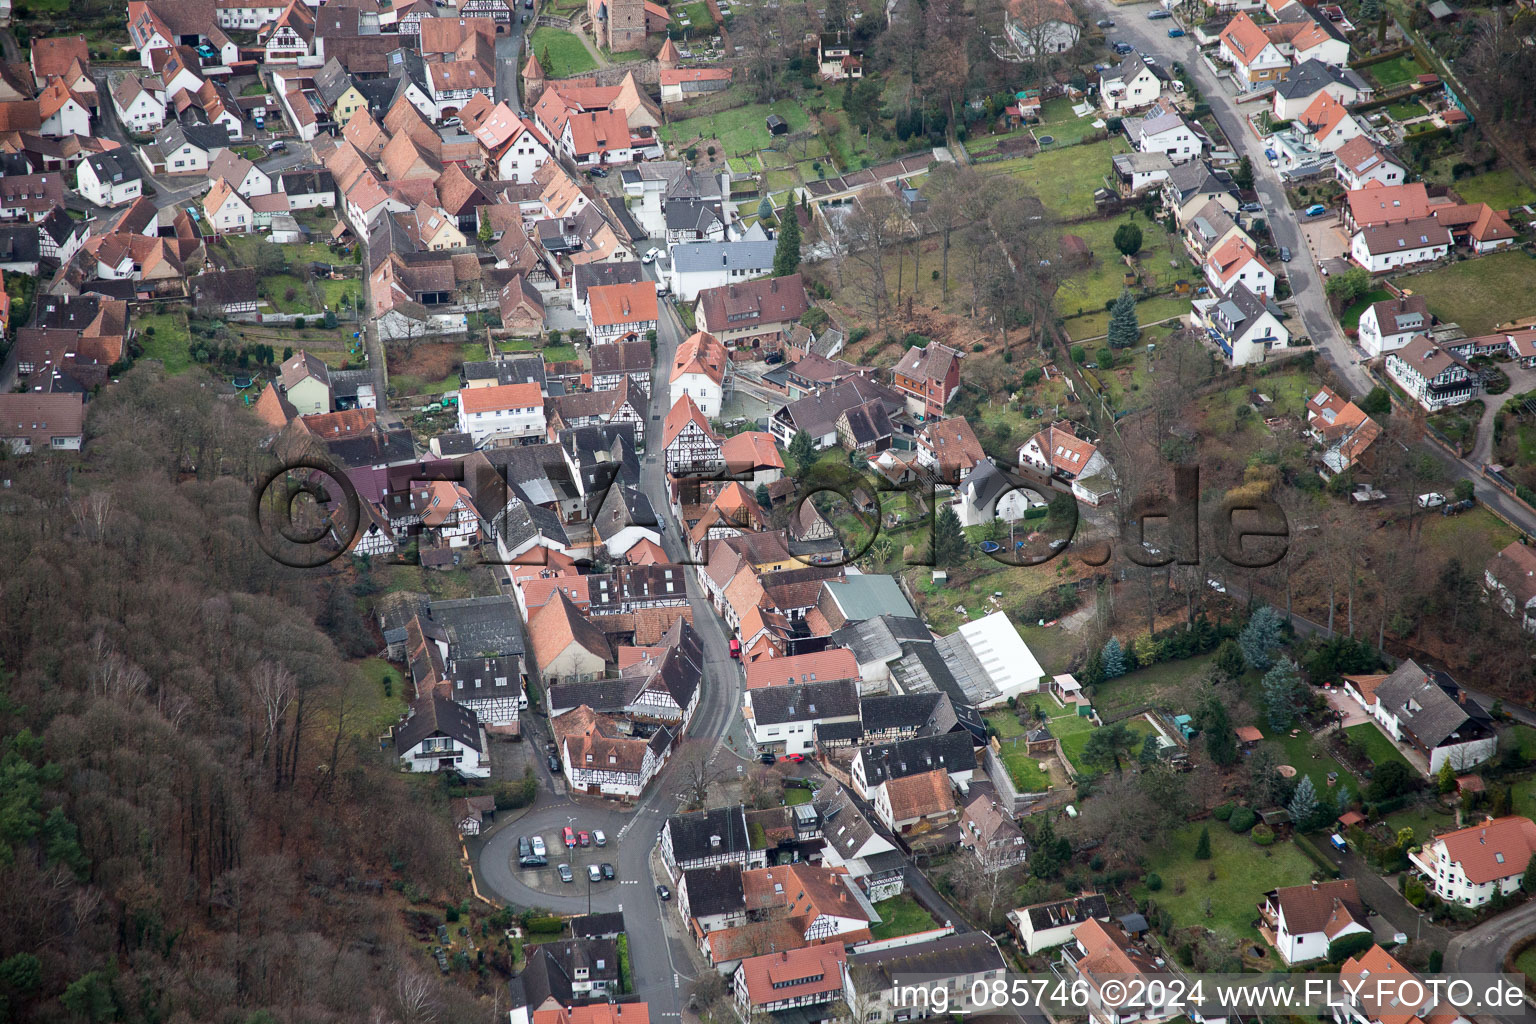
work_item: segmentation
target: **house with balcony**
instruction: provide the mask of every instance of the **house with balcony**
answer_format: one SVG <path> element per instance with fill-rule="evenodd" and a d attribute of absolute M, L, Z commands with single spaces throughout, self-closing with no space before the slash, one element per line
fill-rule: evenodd
<path fill-rule="evenodd" d="M 1480 392 L 1480 384 L 1460 357 L 1436 344 L 1428 335 L 1419 334 L 1401 349 L 1388 352 L 1385 363 L 1387 374 L 1430 413 L 1469 401 Z"/>
<path fill-rule="evenodd" d="M 1328 1010 L 1335 1024 L 1411 1024 L 1422 1021 L 1437 1024 L 1470 1024 L 1469 1020 L 1382 948 L 1377 944 L 1359 956 L 1347 959 L 1339 970 L 1339 984 Z"/>
<path fill-rule="evenodd" d="M 1218 53 L 1220 59 L 1232 66 L 1232 78 L 1241 91 L 1255 91 L 1272 86 L 1286 75 L 1291 66 L 1291 61 L 1270 38 L 1268 34 L 1245 12 L 1238 12 L 1220 33 Z"/>
<path fill-rule="evenodd" d="M 546 432 L 546 421 L 542 394 L 537 383 L 527 382 L 466 390 L 461 392 L 458 410 L 459 430 L 470 435 L 477 447 L 533 443 L 543 438 Z"/>
<path fill-rule="evenodd" d="M 1331 944 L 1350 935 L 1371 934 L 1366 912 L 1353 879 L 1332 880 L 1270 890 L 1258 907 L 1261 933 L 1288 966 L 1327 957 Z"/>
<path fill-rule="evenodd" d="M 1415 767 L 1428 776 L 1434 776 L 1448 762 L 1459 773 L 1492 757 L 1497 750 L 1497 738 L 1489 713 L 1445 673 L 1426 671 L 1409 658 L 1390 674 L 1345 677 L 1345 691 L 1370 714 L 1380 731 L 1418 755 Z"/>
<path fill-rule="evenodd" d="M 1139 53 L 1132 53 L 1125 58 L 1117 68 L 1102 73 L 1100 80 L 1100 92 L 1101 104 L 1106 111 L 1113 114 L 1142 109 L 1156 103 L 1170 83 L 1170 76 L 1161 67 L 1148 64 Z"/>
<path fill-rule="evenodd" d="M 1268 298 L 1257 295 L 1243 284 L 1237 283 L 1227 292 L 1210 299 L 1197 300 L 1194 305 L 1197 317 L 1204 327 L 1210 340 L 1219 350 L 1230 365 L 1235 367 L 1264 362 L 1270 350 L 1289 347 L 1291 334 L 1281 321 L 1278 308 Z"/>
<path fill-rule="evenodd" d="M 1382 300 L 1370 305 L 1360 316 L 1357 332 L 1359 345 L 1372 358 L 1402 349 L 1416 336 L 1427 333 L 1433 322 L 1424 297 L 1419 295 L 1405 296 Z"/>
<path fill-rule="evenodd" d="M 1496 895 L 1507 895 L 1517 890 L 1536 850 L 1536 824 L 1524 816 L 1489 817 L 1477 824 L 1436 836 L 1409 853 L 1409 859 L 1436 896 L 1448 902 L 1470 907 L 1484 906 Z"/>
<path fill-rule="evenodd" d="M 820 815 L 825 843 L 822 853 L 822 863 L 828 867 L 845 870 L 873 903 L 901 894 L 905 887 L 906 859 L 884 827 L 866 816 L 842 784 L 833 783 L 818 790 L 813 799 L 813 805 Z"/>
<path fill-rule="evenodd" d="M 1087 1006 L 1083 1008 L 1093 1024 L 1154 1024 L 1182 1015 L 1185 1007 L 1174 1004 L 1174 998 L 1166 986 L 1145 984 L 1152 976 L 1165 973 L 1166 969 L 1150 951 L 1137 943 L 1116 923 L 1091 918 L 1073 928 L 1073 942 L 1063 947 L 1060 963 L 1064 976 L 1084 985 Z"/>
<path fill-rule="evenodd" d="M 905 400 L 908 413 L 921 420 L 943 417 L 944 409 L 959 389 L 961 352 L 934 341 L 923 346 L 908 348 L 893 370 L 892 386 Z"/>
<path fill-rule="evenodd" d="M 471 778 L 489 778 L 491 773 L 485 738 L 476 714 L 452 700 L 429 692 L 411 706 L 408 718 L 393 729 L 393 745 L 403 770 L 414 772 L 452 771 Z"/>

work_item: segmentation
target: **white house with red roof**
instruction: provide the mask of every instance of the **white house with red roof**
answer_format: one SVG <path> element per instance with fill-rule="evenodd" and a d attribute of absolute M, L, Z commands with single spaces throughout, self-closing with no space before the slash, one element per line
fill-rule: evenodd
<path fill-rule="evenodd" d="M 1284 77 L 1291 64 L 1290 60 L 1259 26 L 1245 12 L 1239 12 L 1228 24 L 1219 37 L 1218 56 L 1233 67 L 1233 79 L 1244 91 L 1252 91 L 1271 86 Z"/>
<path fill-rule="evenodd" d="M 588 288 L 586 318 L 589 338 L 595 343 L 638 340 L 648 332 L 657 328 L 659 313 L 655 283 L 649 280 L 639 282 L 596 286 Z"/>
<path fill-rule="evenodd" d="M 461 390 L 458 417 L 460 431 L 470 434 L 476 446 L 531 443 L 542 437 L 546 431 L 543 396 L 537 381 Z"/>
<path fill-rule="evenodd" d="M 1335 154 L 1346 142 L 1364 135 L 1364 128 L 1349 112 L 1345 104 L 1328 92 L 1322 92 L 1316 97 L 1298 119 L 1299 123 L 1313 138 L 1317 149 Z"/>
<path fill-rule="evenodd" d="M 1406 166 L 1387 149 L 1369 137 L 1362 134 L 1345 142 L 1335 153 L 1337 179 L 1350 191 L 1363 188 L 1371 182 L 1383 185 L 1400 185 L 1406 180 Z"/>
<path fill-rule="evenodd" d="M 1339 985 L 1331 999 L 1329 1009 L 1335 1024 L 1470 1024 L 1449 1000 L 1441 999 L 1439 992 L 1426 986 L 1421 980 L 1377 944 L 1368 950 L 1345 961 L 1339 972 Z"/>
<path fill-rule="evenodd" d="M 1245 239 L 1233 235 L 1208 254 L 1203 271 L 1215 292 L 1226 293 L 1234 282 L 1241 282 L 1257 295 L 1274 295 L 1276 276 L 1272 270 Z"/>
<path fill-rule="evenodd" d="M 732 978 L 732 989 L 738 1015 L 745 1020 L 785 1010 L 795 1009 L 809 1022 L 837 1017 L 832 1006 L 843 997 L 846 960 L 845 943 L 836 941 L 742 959 Z"/>
<path fill-rule="evenodd" d="M 1026 441 L 1018 450 L 1018 462 L 1072 483 L 1074 498 L 1094 506 L 1099 505 L 1106 495 L 1113 492 L 1114 469 L 1094 444 L 1076 435 L 1070 421 L 1058 421 L 1045 428 Z"/>
<path fill-rule="evenodd" d="M 670 375 L 670 396 L 674 404 L 685 397 L 692 399 L 707 418 L 719 417 L 729 363 L 729 359 L 723 345 L 711 334 L 700 330 L 687 338 L 676 350 Z"/>
<path fill-rule="evenodd" d="M 1409 855 L 1409 859 L 1419 870 L 1434 893 L 1443 900 L 1471 907 L 1483 906 L 1496 894 L 1508 894 L 1518 889 L 1536 847 L 1536 824 L 1524 816 L 1505 816 L 1437 836 Z"/>
<path fill-rule="evenodd" d="M 495 167 L 499 180 L 528 184 L 532 182 L 536 171 L 554 158 L 554 146 L 531 119 L 519 116 L 507 103 L 503 102 L 496 105 L 474 130 L 474 136 L 482 147 L 487 164 Z"/>

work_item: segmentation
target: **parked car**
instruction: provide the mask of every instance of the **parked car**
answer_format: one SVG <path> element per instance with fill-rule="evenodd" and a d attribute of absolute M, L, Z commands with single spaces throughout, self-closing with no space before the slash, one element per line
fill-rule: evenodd
<path fill-rule="evenodd" d="M 547 761 L 550 772 L 555 775 L 561 774 L 561 762 L 559 758 L 556 754 L 552 753 L 548 755 Z"/>
<path fill-rule="evenodd" d="M 607 862 L 603 862 L 600 867 L 602 880 L 613 880 L 616 876 L 615 871 L 612 864 Z"/>
<path fill-rule="evenodd" d="M 574 881 L 574 874 L 569 864 L 561 863 L 558 867 L 558 873 L 562 882 L 566 883 L 570 883 Z"/>
<path fill-rule="evenodd" d="M 764 750 L 759 757 L 760 762 L 766 765 L 773 765 L 776 761 L 776 755 L 771 751 Z"/>
<path fill-rule="evenodd" d="M 531 840 L 532 853 L 534 857 L 543 858 L 547 858 L 547 848 L 543 837 L 535 835 Z"/>
<path fill-rule="evenodd" d="M 284 140 L 277 140 L 267 145 L 266 149 L 269 154 L 277 153 L 286 151 L 288 147 Z"/>
<path fill-rule="evenodd" d="M 1475 507 L 1476 503 L 1475 499 L 1464 499 L 1464 500 L 1448 504 L 1441 508 L 1441 515 L 1446 516 L 1457 515 L 1463 512 L 1468 511 Z"/>
<path fill-rule="evenodd" d="M 657 884 L 656 888 L 656 892 L 659 899 L 663 901 L 670 901 L 671 897 L 670 891 L 666 885 Z"/>
<path fill-rule="evenodd" d="M 589 832 L 585 831 L 581 831 L 578 835 L 578 841 L 580 846 L 584 848 L 591 846 L 591 836 Z"/>
<path fill-rule="evenodd" d="M 443 122 L 443 127 L 458 127 L 462 125 L 462 122 L 460 118 L 456 116 L 446 118 Z"/>
<path fill-rule="evenodd" d="M 1134 51 L 1134 47 L 1126 42 L 1117 40 L 1111 44 L 1112 48 L 1117 54 L 1124 55 Z"/>
<path fill-rule="evenodd" d="M 1446 500 L 1445 496 L 1438 492 L 1429 492 L 1418 496 L 1417 501 L 1418 507 L 1423 508 L 1437 507 L 1445 504 Z"/>
<path fill-rule="evenodd" d="M 568 848 L 574 848 L 576 845 L 576 839 L 574 830 L 569 825 L 562 828 L 562 837 L 564 845 Z"/>
<path fill-rule="evenodd" d="M 1115 25 L 1115 21 L 1111 18 L 1101 18 L 1096 23 L 1096 27 L 1103 28 L 1112 27 Z"/>
<path fill-rule="evenodd" d="M 1259 213 L 1263 211 L 1262 203 L 1254 202 L 1248 202 L 1239 206 L 1240 212 L 1253 213 Z"/>
<path fill-rule="evenodd" d="M 1185 37 L 1186 33 L 1185 29 L 1178 27 L 1173 27 L 1167 30 L 1167 35 L 1171 38 Z"/>
<path fill-rule="evenodd" d="M 1226 590 L 1225 585 L 1219 580 L 1211 576 L 1207 581 L 1207 585 L 1213 590 L 1218 593 L 1225 594 Z"/>
<path fill-rule="evenodd" d="M 605 847 L 607 842 L 605 833 L 601 830 L 593 830 L 592 837 L 594 844 L 598 847 Z"/>
<path fill-rule="evenodd" d="M 1281 246 L 1279 250 L 1279 257 L 1281 261 L 1287 263 L 1291 261 L 1292 255 L 1288 247 Z"/>
<path fill-rule="evenodd" d="M 600 882 L 602 879 L 602 874 L 600 868 L 596 865 L 589 865 L 587 873 L 590 882 Z"/>
<path fill-rule="evenodd" d="M 599 167 L 595 167 L 589 170 L 589 175 L 594 178 L 604 178 L 608 177 L 608 172 L 605 168 Z"/>
<path fill-rule="evenodd" d="M 1147 16 L 1148 20 L 1164 20 L 1172 17 L 1171 12 L 1160 9 L 1148 12 Z"/>
<path fill-rule="evenodd" d="M 642 263 L 647 264 L 652 264 L 663 254 L 658 248 L 651 248 L 642 256 Z"/>
<path fill-rule="evenodd" d="M 796 753 L 792 754 L 787 754 L 779 758 L 780 762 L 795 763 L 801 763 L 805 760 L 804 755 Z"/>
<path fill-rule="evenodd" d="M 1303 211 L 1304 215 L 1308 217 L 1315 217 L 1324 215 L 1328 209 L 1322 204 L 1312 204 Z"/>
<path fill-rule="evenodd" d="M 527 837 L 523 836 L 519 836 L 518 841 L 518 854 L 520 862 L 525 863 L 529 860 L 532 855 L 532 850 L 531 845 Z"/>

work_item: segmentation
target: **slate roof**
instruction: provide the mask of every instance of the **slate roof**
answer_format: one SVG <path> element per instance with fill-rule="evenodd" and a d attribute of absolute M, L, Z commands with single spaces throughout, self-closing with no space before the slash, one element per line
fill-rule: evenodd
<path fill-rule="evenodd" d="M 943 693 L 913 693 L 868 697 L 861 699 L 861 718 L 865 732 L 871 733 L 894 729 L 922 729 L 931 721 L 939 704 L 948 699 Z"/>
<path fill-rule="evenodd" d="M 872 973 L 881 987 L 891 987 L 898 976 L 906 975 L 942 978 L 966 977 L 1008 968 L 994 940 L 984 932 L 972 931 L 963 933 L 946 935 L 929 941 L 882 951 L 855 954 L 848 959 L 849 972 L 867 971 Z"/>
<path fill-rule="evenodd" d="M 903 616 L 888 613 L 858 622 L 850 622 L 832 633 L 830 639 L 831 643 L 851 649 L 861 664 L 869 664 L 877 660 L 889 662 L 899 659 L 903 653 L 903 644 L 912 642 L 932 644 L 933 635 L 921 619 L 914 616 Z"/>
<path fill-rule="evenodd" d="M 665 828 L 669 831 L 674 858 L 679 863 L 730 853 L 746 854 L 752 849 L 743 806 L 717 808 L 688 814 L 675 814 L 668 818 Z M 719 836 L 721 841 L 718 847 L 711 845 L 712 836 Z"/>
<path fill-rule="evenodd" d="M 855 716 L 859 713 L 858 686 L 853 680 L 834 680 L 760 689 L 751 692 L 751 700 L 755 722 L 759 725 L 766 725 Z"/>
<path fill-rule="evenodd" d="M 977 765 L 969 734 L 957 731 L 926 737 L 920 737 L 865 747 L 860 752 L 865 779 L 871 787 L 887 779 L 897 779 L 940 768 L 948 772 L 973 771 Z"/>
<path fill-rule="evenodd" d="M 1091 919 L 1108 918 L 1109 910 L 1106 899 L 1102 894 L 1093 893 L 1019 908 L 1013 913 L 1023 916 L 1027 915 L 1033 929 L 1039 931 L 1070 925 L 1075 925 Z"/>
<path fill-rule="evenodd" d="M 672 268 L 678 272 L 701 272 L 713 270 L 743 270 L 756 273 L 768 273 L 773 267 L 776 243 L 755 241 L 711 242 L 706 241 L 677 245 L 671 248 Z"/>
<path fill-rule="evenodd" d="M 1436 748 L 1473 721 L 1472 707 L 1483 715 L 1481 707 L 1469 696 L 1463 695 L 1466 705 L 1462 704 L 1445 691 L 1433 676 L 1410 659 L 1405 661 L 1375 688 L 1376 698 L 1381 707 L 1393 715 L 1427 749 Z M 1418 706 L 1418 711 L 1411 710 L 1410 701 Z"/>
<path fill-rule="evenodd" d="M 686 889 L 690 913 L 696 918 L 730 913 L 743 910 L 745 906 L 741 867 L 736 864 L 726 864 L 688 870 L 683 872 L 680 888 Z"/>
<path fill-rule="evenodd" d="M 624 915 L 622 911 L 596 913 L 572 918 L 568 921 L 574 937 L 578 939 L 615 937 L 625 931 Z"/>
<path fill-rule="evenodd" d="M 413 704 L 411 718 L 394 730 L 396 751 L 403 755 L 428 737 L 439 735 L 447 736 L 476 751 L 482 751 L 478 719 L 474 712 L 452 700 L 430 693 Z"/>

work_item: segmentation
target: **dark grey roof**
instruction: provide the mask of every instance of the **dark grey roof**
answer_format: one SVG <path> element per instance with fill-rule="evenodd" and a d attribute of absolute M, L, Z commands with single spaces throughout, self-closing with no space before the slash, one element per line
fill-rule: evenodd
<path fill-rule="evenodd" d="M 90 164 L 99 180 L 108 184 L 140 180 L 143 176 L 139 164 L 128 147 L 120 147 L 115 149 L 93 154 L 85 161 Z"/>
<path fill-rule="evenodd" d="M 282 191 L 289 196 L 318 195 L 335 192 L 336 188 L 333 176 L 329 170 L 322 169 L 297 169 L 282 172 L 279 177 Z"/>
<path fill-rule="evenodd" d="M 395 430 L 377 430 L 354 438 L 326 441 L 326 447 L 331 456 L 349 468 L 408 462 L 415 457 L 414 439 L 408 427 Z"/>
<path fill-rule="evenodd" d="M 979 508 L 988 508 L 1014 486 L 990 459 L 984 458 L 976 463 L 969 473 L 960 484 L 961 489 L 971 493 L 971 501 Z"/>
<path fill-rule="evenodd" d="M 579 939 L 584 938 L 614 938 L 625 931 L 625 922 L 622 910 L 613 912 L 591 914 L 570 919 L 569 923 L 574 937 Z"/>
<path fill-rule="evenodd" d="M 40 225 L 27 224 L 0 227 L 0 264 L 29 264 L 38 262 L 41 258 L 41 249 L 39 235 L 41 229 Z"/>
<path fill-rule="evenodd" d="M 832 633 L 829 639 L 833 645 L 845 647 L 852 651 L 860 665 L 866 665 L 878 661 L 890 662 L 899 659 L 903 653 L 902 645 L 911 642 L 932 642 L 932 633 L 920 618 L 886 614 L 874 618 L 847 624 Z"/>
<path fill-rule="evenodd" d="M 890 987 L 898 975 L 907 974 L 946 978 L 966 976 L 1004 969 L 1007 965 L 995 942 L 984 931 L 973 931 L 946 935 L 926 942 L 868 953 L 856 953 L 848 958 L 849 972 L 871 972 L 883 987 Z"/>
<path fill-rule="evenodd" d="M 482 750 L 477 717 L 474 712 L 452 700 L 430 693 L 412 705 L 410 718 L 395 729 L 395 743 L 397 752 L 403 755 L 428 737 L 447 736 L 476 751 Z"/>
<path fill-rule="evenodd" d="M 474 451 L 475 447 L 472 435 L 456 431 L 442 434 L 436 438 L 438 452 L 444 457 L 451 456 L 468 455 Z"/>
<path fill-rule="evenodd" d="M 890 419 L 883 405 L 876 400 L 855 407 L 844 414 L 847 421 L 849 434 L 852 438 L 855 447 L 874 444 L 880 440 L 891 436 L 892 430 Z"/>
<path fill-rule="evenodd" d="M 473 361 L 464 363 L 462 369 L 464 379 L 488 379 L 494 376 L 500 385 L 530 382 L 537 382 L 543 391 L 546 384 L 545 364 L 541 356 L 535 355 L 508 356 L 488 361 Z"/>
<path fill-rule="evenodd" d="M 861 699 L 861 717 L 865 732 L 875 732 L 893 729 L 922 729 L 929 723 L 941 703 L 947 700 L 947 696 L 941 693 L 912 693 L 870 697 Z"/>
<path fill-rule="evenodd" d="M 527 963 L 520 976 L 522 1005 L 537 1008 L 552 998 L 565 1007 L 607 998 L 605 994 L 592 992 L 582 995 L 575 993 L 572 983 L 578 969 L 585 968 L 587 981 L 605 980 L 616 990 L 619 979 L 617 940 L 601 938 L 577 938 L 560 940 L 533 947 L 528 953 Z M 520 997 L 514 992 L 514 1000 Z"/>
<path fill-rule="evenodd" d="M 223 125 L 191 124 L 171 123 L 157 134 L 155 142 L 164 152 L 177 148 L 184 143 L 189 143 L 207 152 L 211 152 L 230 147 L 230 138 L 227 128 Z"/>
<path fill-rule="evenodd" d="M 1080 924 L 1090 919 L 1106 919 L 1109 915 L 1107 900 L 1103 895 L 1095 893 L 1025 907 L 1020 910 L 1029 917 L 1032 927 L 1037 930 L 1046 930 L 1063 926 Z"/>
<path fill-rule="evenodd" d="M 721 203 L 717 200 L 688 198 L 669 198 L 665 204 L 665 225 L 668 230 L 685 230 L 708 232 L 716 226 L 725 224 Z"/>
<path fill-rule="evenodd" d="M 1465 728 L 1478 729 L 1467 709 L 1445 690 L 1437 679 L 1410 659 L 1405 661 L 1376 687 L 1376 698 L 1382 709 L 1391 714 L 1427 749 L 1434 749 Z M 1469 696 L 1463 696 L 1467 704 L 1477 704 Z"/>
<path fill-rule="evenodd" d="M 1331 83 L 1347 83 L 1343 75 L 1336 69 L 1312 57 L 1293 68 L 1284 79 L 1275 84 L 1275 92 L 1285 99 L 1293 99 L 1312 96 Z"/>
<path fill-rule="evenodd" d="M 817 723 L 815 727 L 815 736 L 820 741 L 856 741 L 862 736 L 864 731 L 862 725 L 856 721 L 830 723 Z"/>
<path fill-rule="evenodd" d="M 851 857 L 872 838 L 879 838 L 892 843 L 889 833 L 875 821 L 872 815 L 866 814 L 849 790 L 840 784 L 833 783 L 818 790 L 812 800 L 812 805 L 821 816 L 823 833 L 826 843 L 830 845 L 844 858 Z"/>
<path fill-rule="evenodd" d="M 192 278 L 190 282 L 197 300 L 215 303 L 222 306 L 232 304 L 253 303 L 258 300 L 258 278 L 255 274 L 223 271 L 209 271 Z"/>
<path fill-rule="evenodd" d="M 898 779 L 940 768 L 950 772 L 974 770 L 977 764 L 970 737 L 966 732 L 950 732 L 935 736 L 921 737 L 865 747 L 860 752 L 866 782 L 872 786 L 889 779 Z"/>
<path fill-rule="evenodd" d="M 851 680 L 833 680 L 829 681 L 771 687 L 751 691 L 751 700 L 755 723 L 765 725 L 852 716 L 859 714 L 858 684 Z"/>
<path fill-rule="evenodd" d="M 525 645 L 514 599 L 509 596 L 494 596 L 432 601 L 428 609 L 428 618 L 443 630 L 449 641 L 451 658 L 517 655 L 524 654 Z"/>
<path fill-rule="evenodd" d="M 558 514 L 539 505 L 532 504 L 515 494 L 509 494 L 506 506 L 493 519 L 493 529 L 498 540 L 504 541 L 508 550 L 515 550 L 534 537 L 542 537 L 557 544 L 562 548 L 569 546 L 569 539 L 560 521 Z"/>
<path fill-rule="evenodd" d="M 1192 160 L 1175 166 L 1169 173 L 1168 184 L 1179 198 L 1181 203 L 1196 195 L 1236 194 L 1238 190 L 1229 172 L 1214 170 L 1205 160 Z"/>
<path fill-rule="evenodd" d="M 676 814 L 668 818 L 665 828 L 669 831 L 674 859 L 679 863 L 730 853 L 749 854 L 751 847 L 744 810 L 741 806 L 712 809 L 689 814 Z M 718 846 L 711 842 L 712 837 L 720 837 Z"/>
<path fill-rule="evenodd" d="M 494 657 L 458 657 L 454 659 L 448 677 L 454 700 L 484 700 L 519 695 L 522 689 L 521 684 L 520 659 L 516 656 L 498 656 Z"/>
<path fill-rule="evenodd" d="M 327 107 L 333 107 L 337 101 L 352 85 L 351 77 L 335 57 L 331 57 L 313 76 L 313 82 L 315 89 Z"/>
<path fill-rule="evenodd" d="M 741 241 L 725 242 L 701 241 L 672 246 L 671 255 L 673 269 L 680 272 L 699 272 L 713 270 L 739 270 L 766 273 L 773 269 L 776 243 L 771 241 Z"/>
<path fill-rule="evenodd" d="M 903 408 L 904 403 L 895 392 L 875 382 L 864 378 L 855 377 L 817 395 L 809 395 L 789 404 L 781 409 L 796 428 L 805 430 L 814 437 L 831 433 L 843 412 L 878 398 L 885 407 L 888 415 L 895 409 Z"/>
<path fill-rule="evenodd" d="M 745 905 L 741 867 L 735 863 L 693 869 L 682 872 L 681 888 L 686 889 L 690 913 L 695 917 L 704 917 L 744 910 Z"/>
<path fill-rule="evenodd" d="M 1148 931 L 1149 926 L 1145 916 L 1139 913 L 1130 913 L 1117 918 L 1118 923 L 1128 934 L 1135 935 Z"/>
<path fill-rule="evenodd" d="M 360 79 L 354 82 L 354 86 L 367 102 L 371 113 L 380 113 L 386 111 L 392 106 L 397 94 L 405 86 L 401 79 L 385 78 L 377 79 Z"/>

